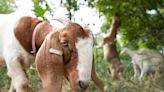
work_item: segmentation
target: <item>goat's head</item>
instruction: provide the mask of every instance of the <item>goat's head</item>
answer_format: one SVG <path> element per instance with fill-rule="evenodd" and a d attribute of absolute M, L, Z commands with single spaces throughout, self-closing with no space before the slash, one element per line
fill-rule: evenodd
<path fill-rule="evenodd" d="M 84 30 L 79 24 L 75 23 L 69 23 L 64 29 L 60 31 L 60 37 L 59 35 L 60 42 L 62 45 L 63 49 L 68 49 L 68 50 L 64 50 L 65 52 L 64 53 L 65 68 L 65 75 L 68 79 L 70 82 L 71 86 L 75 91 L 84 90 L 86 89 L 91 78 L 92 60 L 92 55 L 93 39 L 91 31 L 87 30 Z M 66 56 L 67 54 L 65 54 L 66 53 L 68 53 L 69 50 L 70 56 Z"/>
<path fill-rule="evenodd" d="M 89 82 L 91 78 L 92 62 L 92 58 L 93 38 L 92 33 L 90 30 L 82 28 L 79 24 L 71 22 L 70 22 L 62 29 L 60 29 L 56 32 L 52 32 L 48 34 L 50 35 L 46 37 L 46 39 L 36 55 L 36 65 L 43 84 L 43 86 L 46 92 L 48 92 L 54 90 L 61 90 L 62 80 L 62 79 L 63 74 L 69 81 L 72 88 L 75 92 L 84 91 L 85 91 L 88 86 Z"/>
<path fill-rule="evenodd" d="M 124 54 L 125 53 L 130 49 L 126 48 L 123 48 L 121 52 L 120 51 L 120 55 Z"/>

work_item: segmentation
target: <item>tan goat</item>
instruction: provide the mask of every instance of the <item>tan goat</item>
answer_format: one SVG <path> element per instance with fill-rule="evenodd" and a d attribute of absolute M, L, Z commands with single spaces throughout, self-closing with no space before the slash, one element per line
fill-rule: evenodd
<path fill-rule="evenodd" d="M 138 78 L 141 82 L 142 81 L 145 75 L 150 72 L 158 72 L 163 71 L 164 67 L 164 57 L 157 51 L 149 49 L 142 49 L 135 51 L 131 50 L 127 48 L 124 48 L 121 53 L 125 52 L 132 58 L 132 62 L 134 70 L 134 78 Z"/>

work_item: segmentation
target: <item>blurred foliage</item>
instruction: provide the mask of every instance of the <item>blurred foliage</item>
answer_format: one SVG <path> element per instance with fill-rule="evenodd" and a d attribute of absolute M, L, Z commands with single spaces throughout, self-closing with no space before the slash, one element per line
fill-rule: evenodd
<path fill-rule="evenodd" d="M 0 66 L 0 90 L 1 88 L 1 87 L 5 86 L 7 84 L 8 87 L 10 85 L 8 85 L 10 82 L 10 80 L 8 76 L 7 77 L 7 73 L 6 66 L 4 65 L 2 66 Z"/>
<path fill-rule="evenodd" d="M 71 20 L 73 16 L 75 11 L 79 10 L 79 5 L 78 0 L 61 0 L 61 4 L 65 9 L 66 7 L 66 9 L 68 13 L 66 14 L 70 20 Z"/>
<path fill-rule="evenodd" d="M 30 68 L 30 69 L 27 70 L 26 73 L 28 77 L 30 85 L 34 91 L 35 92 L 42 92 L 43 88 L 42 90 L 41 81 L 39 78 L 38 74 L 36 70 L 35 64 L 32 64 Z"/>
<path fill-rule="evenodd" d="M 34 8 L 33 11 L 37 17 L 41 17 L 43 20 L 47 20 L 47 18 L 43 15 L 47 12 L 50 12 L 51 14 L 51 9 L 48 4 L 46 0 L 32 0 L 33 4 L 34 4 Z"/>
<path fill-rule="evenodd" d="M 142 48 L 146 47 L 154 49 L 162 50 L 164 47 L 164 20 L 164 1 L 162 0 L 85 0 L 87 1 L 89 6 L 94 7 L 97 9 L 100 14 L 100 15 L 105 16 L 105 20 L 106 19 L 102 27 L 102 32 L 105 32 L 109 27 L 110 22 L 114 13 L 119 13 L 121 17 L 122 24 L 120 29 L 119 34 L 121 37 L 121 44 L 125 46 L 127 46 L 134 49 Z"/>
<path fill-rule="evenodd" d="M 4 13 L 9 13 L 13 12 L 15 7 L 16 7 L 15 4 L 15 0 L 0 0 L 0 13 L 6 14 Z"/>
<path fill-rule="evenodd" d="M 43 15 L 47 12 L 50 12 L 51 14 L 51 10 L 52 10 L 46 0 L 32 0 L 33 4 L 34 4 L 34 8 L 33 11 L 37 17 L 40 17 L 44 19 L 45 20 L 47 20 L 45 16 Z M 74 16 L 74 12 L 78 10 L 79 10 L 80 2 L 79 4 L 78 0 L 60 0 L 60 2 L 61 6 L 65 8 L 67 11 L 66 15 L 71 21 L 73 17 Z"/>
<path fill-rule="evenodd" d="M 33 11 L 37 17 L 40 17 L 44 19 L 42 20 L 47 20 L 45 16 L 43 15 L 47 12 L 50 12 L 51 14 L 51 9 L 49 5 L 46 0 L 32 0 L 33 4 L 34 4 L 34 8 Z M 60 3 L 67 11 L 66 17 L 67 15 L 70 20 L 71 20 L 74 14 L 74 12 L 78 10 L 79 9 L 79 5 L 78 0 L 60 0 Z"/>

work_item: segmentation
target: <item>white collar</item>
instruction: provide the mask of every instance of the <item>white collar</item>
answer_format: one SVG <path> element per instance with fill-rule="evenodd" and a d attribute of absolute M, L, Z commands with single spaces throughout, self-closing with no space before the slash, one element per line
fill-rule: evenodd
<path fill-rule="evenodd" d="M 50 48 L 49 51 L 49 53 L 54 54 L 56 54 L 62 56 L 63 54 L 63 52 L 59 50 L 52 48 Z"/>

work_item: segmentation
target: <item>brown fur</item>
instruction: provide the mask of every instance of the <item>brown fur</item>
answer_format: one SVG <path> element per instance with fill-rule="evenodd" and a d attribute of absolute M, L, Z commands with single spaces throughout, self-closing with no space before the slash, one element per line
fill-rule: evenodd
<path fill-rule="evenodd" d="M 105 38 L 103 40 L 101 44 L 102 47 L 103 45 L 104 53 L 104 57 L 107 62 L 108 62 L 108 66 L 111 72 L 112 77 L 113 79 L 117 79 L 120 77 L 118 77 L 120 72 L 122 71 L 122 67 L 123 68 L 121 63 L 119 59 L 118 53 L 116 47 L 116 36 L 118 29 L 120 25 L 120 20 L 119 16 L 115 15 L 113 18 L 112 22 L 112 26 L 109 33 L 107 33 Z"/>
<path fill-rule="evenodd" d="M 89 36 L 88 35 L 87 32 L 83 30 L 83 28 L 79 25 L 75 23 L 73 23 L 71 24 L 66 26 L 66 28 L 61 29 L 54 33 L 53 34 L 51 37 L 51 39 L 55 39 L 55 41 L 50 40 L 52 41 L 43 44 L 39 50 L 36 56 L 36 60 L 35 61 L 40 77 L 41 78 L 44 89 L 47 92 L 51 92 L 55 90 L 53 89 L 58 89 L 54 91 L 56 92 L 60 92 L 61 90 L 62 82 L 63 78 L 62 77 L 64 76 L 69 80 L 71 87 L 75 92 L 83 91 L 86 89 L 81 89 L 79 85 L 77 66 L 78 61 L 78 57 L 77 50 L 75 44 L 76 43 L 78 38 L 80 37 L 84 38 Z M 63 51 L 63 56 L 59 56 L 54 54 L 49 54 L 48 51 L 50 48 L 49 44 L 52 44 L 54 47 L 53 48 Z M 51 73 L 47 74 L 47 72 L 48 71 Z M 50 62 L 55 62 L 57 63 L 52 63 Z M 56 69 L 55 67 L 60 67 Z M 49 79 L 49 76 L 53 76 L 51 77 Z M 55 82 L 51 83 L 53 79 L 53 81 Z M 66 47 L 65 45 L 66 43 Z M 54 79 L 55 78 L 57 79 Z M 50 82 L 47 82 L 48 81 Z"/>
<path fill-rule="evenodd" d="M 65 76 L 69 81 L 72 88 L 75 92 L 81 91 L 81 88 L 79 87 L 78 78 L 78 72 L 76 68 L 78 59 L 77 48 L 76 50 L 75 43 L 77 42 L 77 38 L 83 37 L 82 38 L 88 37 L 88 33 L 85 31 L 84 30 L 80 25 L 76 23 L 70 22 L 70 23 L 66 25 L 66 27 L 62 30 L 60 32 L 59 38 L 61 43 L 65 42 L 68 43 L 69 51 L 70 49 L 71 57 L 69 59 L 71 60 L 67 61 L 63 61 L 66 62 L 64 69 L 65 69 Z M 64 49 L 66 49 L 65 47 Z M 65 50 L 64 52 L 66 52 Z M 64 56 L 66 56 L 65 54 Z"/>
<path fill-rule="evenodd" d="M 57 30 L 53 30 L 52 26 L 47 22 L 45 21 L 43 22 L 38 24 L 35 28 L 35 30 L 37 30 L 35 38 L 37 39 L 35 39 L 36 41 L 36 45 L 37 49 L 39 49 L 44 40 L 48 33 L 52 31 L 52 30 L 55 31 Z"/>
<path fill-rule="evenodd" d="M 24 49 L 30 53 L 31 50 L 32 52 L 32 35 L 34 30 L 37 30 L 36 33 L 35 37 L 35 41 L 37 49 L 39 49 L 45 38 L 47 34 L 51 31 L 52 31 L 52 27 L 48 22 L 39 20 L 40 19 L 30 17 L 28 16 L 24 17 L 22 17 L 16 24 L 14 30 L 15 35 L 19 42 L 24 48 Z"/>
<path fill-rule="evenodd" d="M 100 80 L 97 75 L 95 70 L 94 61 L 93 63 L 92 70 L 91 77 L 93 81 L 100 90 L 102 92 L 104 92 L 104 85 L 103 81 Z"/>
<path fill-rule="evenodd" d="M 27 90 L 27 92 L 32 92 L 31 88 L 26 84 L 24 84 L 23 86 L 22 84 L 22 89 Z"/>
<path fill-rule="evenodd" d="M 38 20 L 38 19 L 26 16 L 26 17 L 21 18 L 16 24 L 14 30 L 15 35 L 19 42 L 23 47 L 23 48 L 30 53 L 32 49 L 32 44 L 31 46 L 32 40 L 32 35 L 34 30 L 37 30 L 36 33 L 35 37 L 37 50 L 39 49 L 39 51 L 36 56 L 36 60 L 35 61 L 38 72 L 42 81 L 43 87 L 45 91 L 46 92 L 50 92 L 54 91 L 59 92 L 61 91 L 63 76 L 65 76 L 69 81 L 73 90 L 76 92 L 82 91 L 83 90 L 79 87 L 78 80 L 78 72 L 76 68 L 78 59 L 77 51 L 75 47 L 75 43 L 79 40 L 76 39 L 80 37 L 83 38 L 88 37 L 88 31 L 85 31 L 79 24 L 71 22 L 72 23 L 67 24 L 65 28 L 60 30 L 60 31 L 54 33 L 51 38 L 50 42 L 46 42 L 46 44 L 42 44 L 45 38 L 49 32 L 54 31 L 51 25 L 47 22 Z M 104 85 L 103 84 L 98 78 L 95 72 L 94 67 L 92 70 L 92 78 L 95 82 L 100 88 L 102 90 Z M 48 53 L 48 49 L 51 47 L 63 51 L 63 56 Z M 68 44 L 68 48 L 64 46 L 65 43 Z"/>
<path fill-rule="evenodd" d="M 35 61 L 38 72 L 42 81 L 43 89 L 44 87 L 45 92 L 59 92 L 61 91 L 63 76 L 62 78 L 64 69 L 63 62 L 63 57 L 55 54 L 51 54 L 47 51 L 49 51 L 49 48 L 54 48 L 59 50 L 63 50 L 62 49 L 60 45 L 58 35 L 59 33 L 57 32 L 52 36 L 50 41 L 46 41 L 46 43 L 43 43 L 43 44 L 37 54 L 36 57 Z"/>
<path fill-rule="evenodd" d="M 27 16 L 23 17 L 17 21 L 16 25 L 15 23 L 14 32 L 16 37 L 19 41 L 22 46 L 23 46 L 26 51 L 30 52 L 32 49 L 32 45 L 31 47 L 32 41 L 32 35 L 33 31 L 37 24 L 41 22 L 41 21 L 35 18 L 29 17 L 30 16 Z"/>
<path fill-rule="evenodd" d="M 84 31 L 84 30 L 80 25 L 76 23 L 71 22 L 67 24 L 66 29 L 67 30 L 75 31 L 77 33 L 75 35 L 78 37 L 82 37 L 83 38 L 88 37 L 88 35 L 87 31 Z"/>

